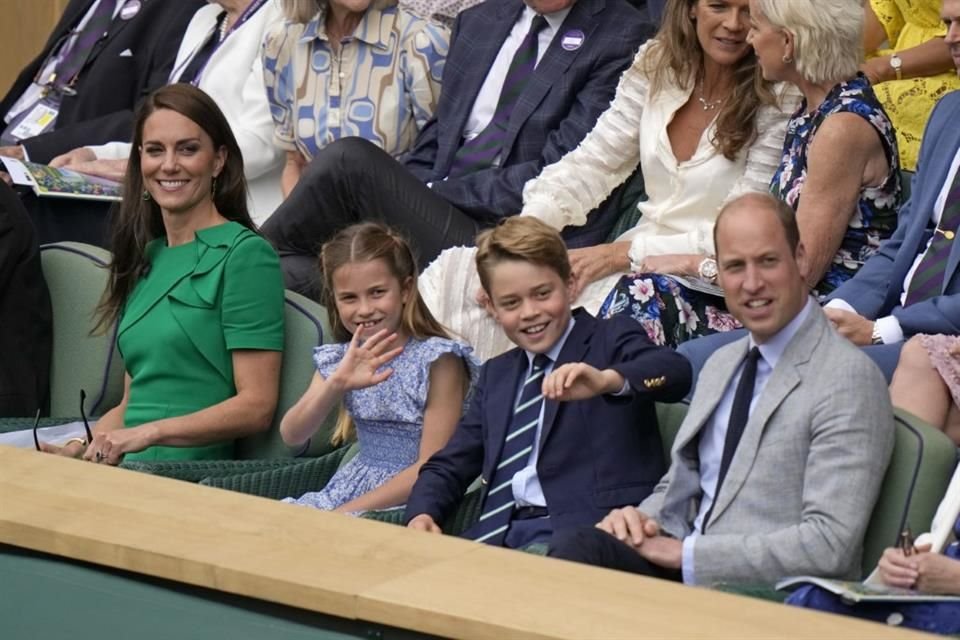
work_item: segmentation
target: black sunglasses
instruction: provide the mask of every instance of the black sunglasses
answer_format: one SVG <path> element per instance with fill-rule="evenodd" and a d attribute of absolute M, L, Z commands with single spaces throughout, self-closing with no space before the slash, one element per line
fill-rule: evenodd
<path fill-rule="evenodd" d="M 85 406 L 86 394 L 84 389 L 80 389 L 80 412 L 86 434 L 87 444 L 91 443 L 93 439 L 91 430 L 85 410 Z M 37 451 L 41 451 L 38 435 L 38 429 L 41 413 L 41 409 L 38 408 L 32 429 L 34 443 Z"/>

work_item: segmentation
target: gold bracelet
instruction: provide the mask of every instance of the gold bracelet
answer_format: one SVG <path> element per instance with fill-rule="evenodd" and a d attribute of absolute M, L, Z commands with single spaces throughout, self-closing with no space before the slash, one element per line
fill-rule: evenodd
<path fill-rule="evenodd" d="M 65 448 L 69 445 L 75 442 L 80 443 L 82 447 L 86 447 L 88 443 L 84 438 L 75 437 L 69 439 L 61 444 L 61 448 Z"/>

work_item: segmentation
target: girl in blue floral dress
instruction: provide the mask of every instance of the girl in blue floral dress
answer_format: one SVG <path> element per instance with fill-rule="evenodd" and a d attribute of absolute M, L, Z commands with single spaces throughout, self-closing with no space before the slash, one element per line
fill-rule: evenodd
<path fill-rule="evenodd" d="M 280 428 L 284 441 L 293 447 L 307 442 L 338 404 L 341 409 L 333 440 L 337 445 L 357 436 L 360 446 L 358 455 L 344 465 L 321 491 L 285 501 L 327 510 L 354 512 L 395 507 L 404 504 L 415 481 L 421 464 L 448 442 L 460 417 L 466 397 L 479 369 L 470 347 L 453 339 L 433 317 L 418 295 L 416 262 L 408 244 L 393 231 L 379 224 L 360 224 L 345 229 L 324 245 L 320 260 L 325 283 L 326 302 L 335 336 L 341 343 L 320 346 L 313 352 L 317 373 L 305 394 L 285 415 Z"/>

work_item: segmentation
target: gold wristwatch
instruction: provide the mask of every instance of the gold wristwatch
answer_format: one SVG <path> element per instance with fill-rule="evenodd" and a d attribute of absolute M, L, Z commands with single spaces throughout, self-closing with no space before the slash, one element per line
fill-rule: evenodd
<path fill-rule="evenodd" d="M 872 327 L 871 342 L 872 345 L 880 345 L 884 343 L 879 327 L 879 323 L 875 321 L 874 322 Z"/>
<path fill-rule="evenodd" d="M 889 63 L 895 72 L 897 80 L 902 80 L 902 67 L 903 63 L 901 59 L 898 54 L 894 53 L 889 57 Z"/>
<path fill-rule="evenodd" d="M 698 267 L 698 274 L 701 279 L 712 284 L 716 284 L 718 275 L 718 265 L 715 259 L 711 257 L 705 257 L 700 263 Z"/>

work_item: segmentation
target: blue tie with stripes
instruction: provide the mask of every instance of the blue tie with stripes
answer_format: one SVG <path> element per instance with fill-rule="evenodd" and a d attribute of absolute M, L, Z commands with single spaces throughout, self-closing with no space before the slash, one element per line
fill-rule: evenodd
<path fill-rule="evenodd" d="M 489 491 L 485 497 L 481 516 L 469 533 L 474 540 L 501 547 L 508 530 L 515 505 L 512 489 L 512 480 L 515 474 L 526 466 L 535 445 L 535 437 L 543 403 L 541 388 L 545 368 L 550 364 L 550 358 L 540 353 L 534 359 L 532 369 L 528 370 L 517 401 L 499 460 L 489 484 Z"/>

